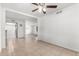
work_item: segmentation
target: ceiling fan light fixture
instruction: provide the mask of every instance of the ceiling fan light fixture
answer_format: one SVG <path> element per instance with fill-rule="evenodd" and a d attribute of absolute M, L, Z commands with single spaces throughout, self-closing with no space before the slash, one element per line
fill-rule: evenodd
<path fill-rule="evenodd" d="M 46 12 L 46 8 L 42 8 L 44 9 L 42 10 Z"/>
<path fill-rule="evenodd" d="M 42 12 L 42 7 L 40 6 L 38 6 L 38 12 L 42 13 L 40 12 Z"/>
<path fill-rule="evenodd" d="M 48 13 L 46 12 L 48 7 L 49 8 L 57 8 L 57 5 L 47 5 L 44 3 L 32 3 L 32 4 L 37 6 L 37 8 L 31 11 L 33 12 L 38 11 L 40 13 L 44 12 L 42 13 L 44 14 Z"/>

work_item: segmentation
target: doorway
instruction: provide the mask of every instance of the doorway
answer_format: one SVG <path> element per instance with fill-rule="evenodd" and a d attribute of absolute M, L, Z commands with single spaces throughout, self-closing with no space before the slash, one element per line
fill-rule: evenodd
<path fill-rule="evenodd" d="M 16 40 L 17 36 L 16 31 L 16 23 L 6 23 L 6 24 L 5 28 L 6 26 L 5 31 L 6 43 L 6 47 L 7 47 L 9 42 Z"/>

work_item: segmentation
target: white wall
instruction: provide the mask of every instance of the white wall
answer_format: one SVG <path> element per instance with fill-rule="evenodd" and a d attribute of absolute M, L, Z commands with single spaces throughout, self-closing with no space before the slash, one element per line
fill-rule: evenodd
<path fill-rule="evenodd" d="M 63 47 L 77 51 L 79 51 L 79 4 L 75 4 L 66 8 L 62 9 L 62 13 L 56 14 L 56 12 L 52 14 L 45 16 L 39 19 L 39 23 L 40 21 L 39 26 L 40 26 L 39 29 L 39 38 L 44 41 L 48 41 L 47 42 L 55 44 Z"/>
<path fill-rule="evenodd" d="M 2 15 L 1 17 L 2 12 L 1 14 L 2 10 L 1 11 L 2 8 L 0 4 L 0 51 L 1 49 L 1 23 Z"/>
<path fill-rule="evenodd" d="M 5 48 L 5 10 L 1 5 L 0 3 L 0 48 Z"/>

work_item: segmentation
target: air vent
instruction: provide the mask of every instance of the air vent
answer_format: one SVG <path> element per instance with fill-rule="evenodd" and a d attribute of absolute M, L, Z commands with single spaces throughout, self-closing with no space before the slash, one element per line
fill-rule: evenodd
<path fill-rule="evenodd" d="M 55 13 L 57 14 L 62 13 L 62 10 L 60 10 Z"/>

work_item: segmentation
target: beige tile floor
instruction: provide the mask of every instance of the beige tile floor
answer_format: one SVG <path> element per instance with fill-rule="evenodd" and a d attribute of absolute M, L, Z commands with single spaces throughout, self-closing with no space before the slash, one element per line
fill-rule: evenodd
<path fill-rule="evenodd" d="M 29 37 L 25 39 L 18 39 L 9 41 L 6 49 L 3 49 L 1 53 L 0 51 L 0 55 L 3 56 L 75 56 L 79 55 L 79 53 L 78 53 L 74 51 L 69 50 L 55 45 L 46 43 L 46 42 L 41 41 L 37 41 L 33 38 Z"/>

